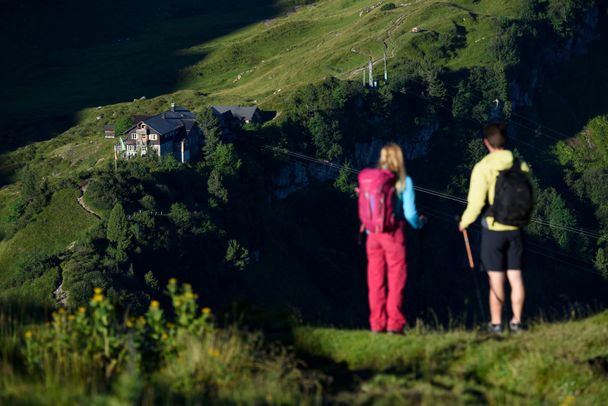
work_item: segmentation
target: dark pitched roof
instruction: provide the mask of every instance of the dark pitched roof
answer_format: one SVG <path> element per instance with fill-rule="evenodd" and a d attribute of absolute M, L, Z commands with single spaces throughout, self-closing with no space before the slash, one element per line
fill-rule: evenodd
<path fill-rule="evenodd" d="M 257 106 L 212 106 L 212 108 L 216 114 L 226 116 L 226 113 L 231 113 L 231 115 L 239 119 L 252 120 L 255 113 L 259 111 Z"/>
<path fill-rule="evenodd" d="M 182 121 L 178 119 L 169 119 L 164 114 L 157 115 L 142 121 L 147 125 L 152 128 L 162 135 L 174 130 L 175 130 L 184 125 Z"/>
<path fill-rule="evenodd" d="M 141 122 L 145 124 L 158 132 L 161 136 L 167 133 L 184 126 L 186 133 L 189 133 L 196 121 L 196 115 L 185 108 L 181 106 L 175 106 L 172 110 L 153 116 L 133 116 L 141 119 L 135 121 L 135 125 L 125 132 L 129 132 Z"/>
<path fill-rule="evenodd" d="M 114 131 L 114 126 L 109 124 L 108 125 L 104 125 L 104 131 Z"/>

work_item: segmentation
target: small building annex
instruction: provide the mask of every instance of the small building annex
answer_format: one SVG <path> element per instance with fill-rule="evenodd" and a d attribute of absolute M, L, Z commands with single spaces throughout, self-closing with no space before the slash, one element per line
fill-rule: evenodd
<path fill-rule="evenodd" d="M 154 154 L 160 157 L 172 155 L 180 162 L 187 162 L 197 157 L 200 153 L 203 142 L 203 134 L 197 123 L 195 114 L 183 107 L 172 104 L 171 110 L 151 117 L 143 117 L 124 133 L 127 138 L 121 148 L 125 158 L 129 159 L 135 156 L 143 156 L 149 154 Z"/>
<path fill-rule="evenodd" d="M 257 106 L 225 106 L 217 105 L 211 107 L 212 111 L 219 121 L 222 127 L 228 129 L 232 129 L 240 127 L 244 123 L 259 124 L 263 122 L 263 117 L 261 112 Z"/>

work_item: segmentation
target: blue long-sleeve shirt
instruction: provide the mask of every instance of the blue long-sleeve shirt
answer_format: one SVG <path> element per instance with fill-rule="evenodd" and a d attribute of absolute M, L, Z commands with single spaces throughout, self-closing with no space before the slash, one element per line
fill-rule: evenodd
<path fill-rule="evenodd" d="M 415 229 L 419 229 L 423 227 L 423 223 L 420 219 L 420 216 L 417 211 L 415 203 L 415 198 L 414 185 L 412 179 L 408 176 L 406 176 L 406 181 L 405 190 L 399 195 L 397 195 L 400 204 L 395 204 L 394 206 L 397 218 L 403 218 Z M 403 212 L 398 212 L 400 208 Z"/>

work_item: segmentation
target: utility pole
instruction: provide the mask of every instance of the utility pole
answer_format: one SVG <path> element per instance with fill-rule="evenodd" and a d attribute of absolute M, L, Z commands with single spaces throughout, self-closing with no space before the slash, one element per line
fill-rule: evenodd
<path fill-rule="evenodd" d="M 372 55 L 371 57 L 370 55 L 368 64 L 369 74 L 369 86 L 373 88 L 374 87 L 373 74 L 373 64 Z"/>
<path fill-rule="evenodd" d="M 386 42 L 383 42 L 384 48 L 384 82 L 387 83 L 388 81 L 387 62 L 387 46 Z"/>
<path fill-rule="evenodd" d="M 363 74 L 363 85 L 365 88 L 366 84 L 366 74 L 365 65 L 362 70 Z"/>

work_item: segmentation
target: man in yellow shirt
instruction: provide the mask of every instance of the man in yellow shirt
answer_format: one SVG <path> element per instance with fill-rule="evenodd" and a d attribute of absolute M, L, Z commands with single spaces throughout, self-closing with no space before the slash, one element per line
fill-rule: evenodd
<path fill-rule="evenodd" d="M 511 331 L 516 332 L 522 330 L 521 319 L 525 296 L 525 290 L 522 277 L 523 257 L 523 233 L 519 227 L 500 223 L 493 218 L 491 212 L 482 213 L 486 205 L 494 205 L 495 187 L 499 173 L 512 167 L 514 163 L 514 158 L 511 151 L 504 149 L 506 142 L 506 126 L 501 123 L 488 125 L 484 129 L 484 144 L 490 153 L 476 164 L 471 175 L 467 207 L 462 216 L 458 230 L 463 231 L 482 214 L 481 261 L 488 274 L 490 287 L 489 297 L 491 316 L 490 331 L 496 333 L 502 333 L 502 310 L 505 297 L 505 276 L 511 287 L 511 303 L 513 316 L 509 324 Z M 528 165 L 521 163 L 521 170 L 525 172 L 529 171 Z"/>

